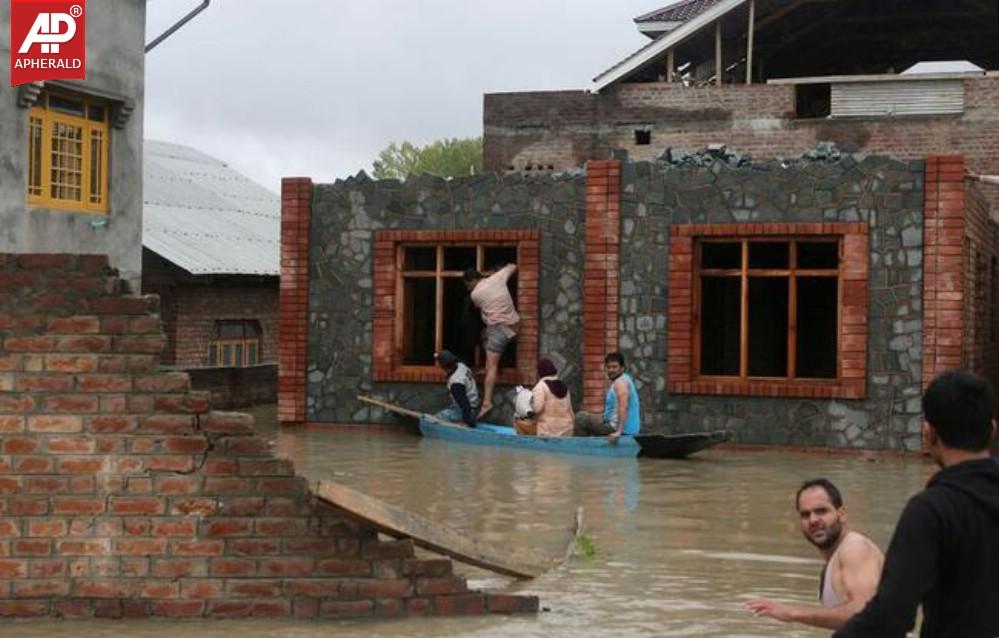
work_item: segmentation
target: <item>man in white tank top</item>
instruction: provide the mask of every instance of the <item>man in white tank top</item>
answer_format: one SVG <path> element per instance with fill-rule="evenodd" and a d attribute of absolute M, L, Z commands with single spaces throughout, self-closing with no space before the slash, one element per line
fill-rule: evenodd
<path fill-rule="evenodd" d="M 796 622 L 823 628 L 837 629 L 863 608 L 876 592 L 884 559 L 882 553 L 875 543 L 865 536 L 848 529 L 846 511 L 839 490 L 828 479 L 820 478 L 805 482 L 799 489 L 796 499 L 796 505 L 803 534 L 820 552 L 826 560 L 820 580 L 819 595 L 821 606 L 789 605 L 764 599 L 749 601 L 746 605 L 755 615 L 771 617 L 784 622 Z"/>

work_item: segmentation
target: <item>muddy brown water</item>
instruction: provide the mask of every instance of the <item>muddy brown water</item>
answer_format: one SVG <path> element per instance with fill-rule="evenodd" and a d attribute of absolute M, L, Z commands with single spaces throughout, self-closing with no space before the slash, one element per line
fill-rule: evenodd
<path fill-rule="evenodd" d="M 549 455 L 419 439 L 404 432 L 332 429 L 276 430 L 271 407 L 255 410 L 263 433 L 273 440 L 279 453 L 293 459 L 299 472 L 313 482 L 326 478 L 339 481 L 488 541 L 561 554 L 571 534 L 576 506 L 584 506 L 584 526 L 596 552 L 590 557 L 577 557 L 534 581 L 518 582 L 479 569 L 457 566 L 474 587 L 538 594 L 545 611 L 535 616 L 412 619 L 379 621 L 224 620 L 184 622 L 152 620 L 66 622 L 46 621 L 0 624 L 0 635 L 27 638 L 174 638 L 182 634 L 184 638 L 315 638 L 333 636 L 515 636 L 519 638 L 573 636 L 828 636 L 829 632 L 754 617 L 741 606 L 746 600 L 763 596 L 793 603 L 815 604 L 821 562 L 816 551 L 802 539 L 793 511 L 793 493 L 803 479 L 826 475 L 843 490 L 851 524 L 884 547 L 906 498 L 920 489 L 935 468 L 918 458 L 867 459 L 783 452 L 706 451 L 686 461 L 602 459 Z"/>

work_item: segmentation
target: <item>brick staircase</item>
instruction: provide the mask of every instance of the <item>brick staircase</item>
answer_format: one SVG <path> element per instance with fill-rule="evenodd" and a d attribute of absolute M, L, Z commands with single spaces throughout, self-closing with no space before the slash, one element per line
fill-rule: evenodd
<path fill-rule="evenodd" d="M 207 393 L 191 391 L 188 374 L 158 370 L 159 355 L 164 346 L 156 296 L 128 296 L 104 255 L 0 255 L 0 617 L 280 617 L 323 618 L 535 612 L 537 597 L 468 591 L 465 579 L 452 573 L 451 560 L 416 558 L 411 541 L 382 541 L 371 527 L 316 499 L 288 461 L 273 457 L 266 441 L 255 436 L 251 416 L 212 411 Z"/>

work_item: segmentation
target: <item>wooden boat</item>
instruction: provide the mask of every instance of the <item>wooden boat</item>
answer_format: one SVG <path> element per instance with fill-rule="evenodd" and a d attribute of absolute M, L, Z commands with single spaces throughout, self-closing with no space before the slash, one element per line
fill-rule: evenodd
<path fill-rule="evenodd" d="M 478 423 L 475 428 L 446 424 L 424 416 L 420 418 L 419 428 L 424 437 L 458 442 L 535 450 L 546 452 L 577 454 L 607 457 L 637 457 L 640 448 L 633 436 L 622 436 L 616 445 L 611 445 L 605 437 L 543 437 L 518 435 L 513 427 L 482 423 Z"/>
<path fill-rule="evenodd" d="M 543 437 L 518 435 L 513 427 L 481 423 L 472 428 L 443 423 L 423 414 L 419 423 L 421 434 L 425 437 L 465 443 L 527 449 L 545 452 L 611 457 L 633 458 L 642 456 L 653 458 L 682 458 L 726 440 L 732 435 L 727 431 L 671 435 L 654 435 L 622 436 L 616 444 L 611 444 L 606 437 Z"/>
<path fill-rule="evenodd" d="M 425 437 L 473 444 L 492 445 L 549 452 L 608 457 L 682 458 L 730 439 L 733 433 L 726 430 L 668 435 L 662 434 L 640 434 L 636 436 L 622 436 L 615 445 L 609 443 L 606 437 L 542 437 L 517 435 L 513 427 L 484 423 L 480 423 L 473 429 L 440 421 L 432 416 L 368 396 L 358 395 L 358 399 L 367 404 L 376 406 L 402 416 L 418 420 L 420 433 Z"/>
<path fill-rule="evenodd" d="M 656 458 L 671 458 L 676 459 L 683 458 L 700 451 L 729 440 L 733 432 L 726 430 L 709 432 L 693 433 L 686 433 L 671 435 L 659 434 L 637 435 L 635 438 L 641 449 L 639 453 L 639 457 Z"/>

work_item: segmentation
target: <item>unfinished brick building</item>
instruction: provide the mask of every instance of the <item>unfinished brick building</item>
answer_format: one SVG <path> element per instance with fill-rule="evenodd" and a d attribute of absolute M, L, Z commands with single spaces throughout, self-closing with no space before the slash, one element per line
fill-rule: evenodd
<path fill-rule="evenodd" d="M 756 157 L 795 156 L 825 140 L 846 149 L 914 160 L 936 153 L 962 154 L 971 173 L 999 174 L 999 9 L 995 3 L 927 0 L 914 4 L 900 0 L 840 0 L 790 3 L 771 0 L 686 0 L 635 19 L 640 31 L 654 40 L 598 75 L 589 91 L 554 91 L 487 94 L 484 99 L 484 165 L 498 172 L 559 170 L 580 165 L 592 158 L 608 158 L 613 149 L 626 149 L 633 160 L 655 159 L 668 147 L 695 150 L 718 143 Z"/>

